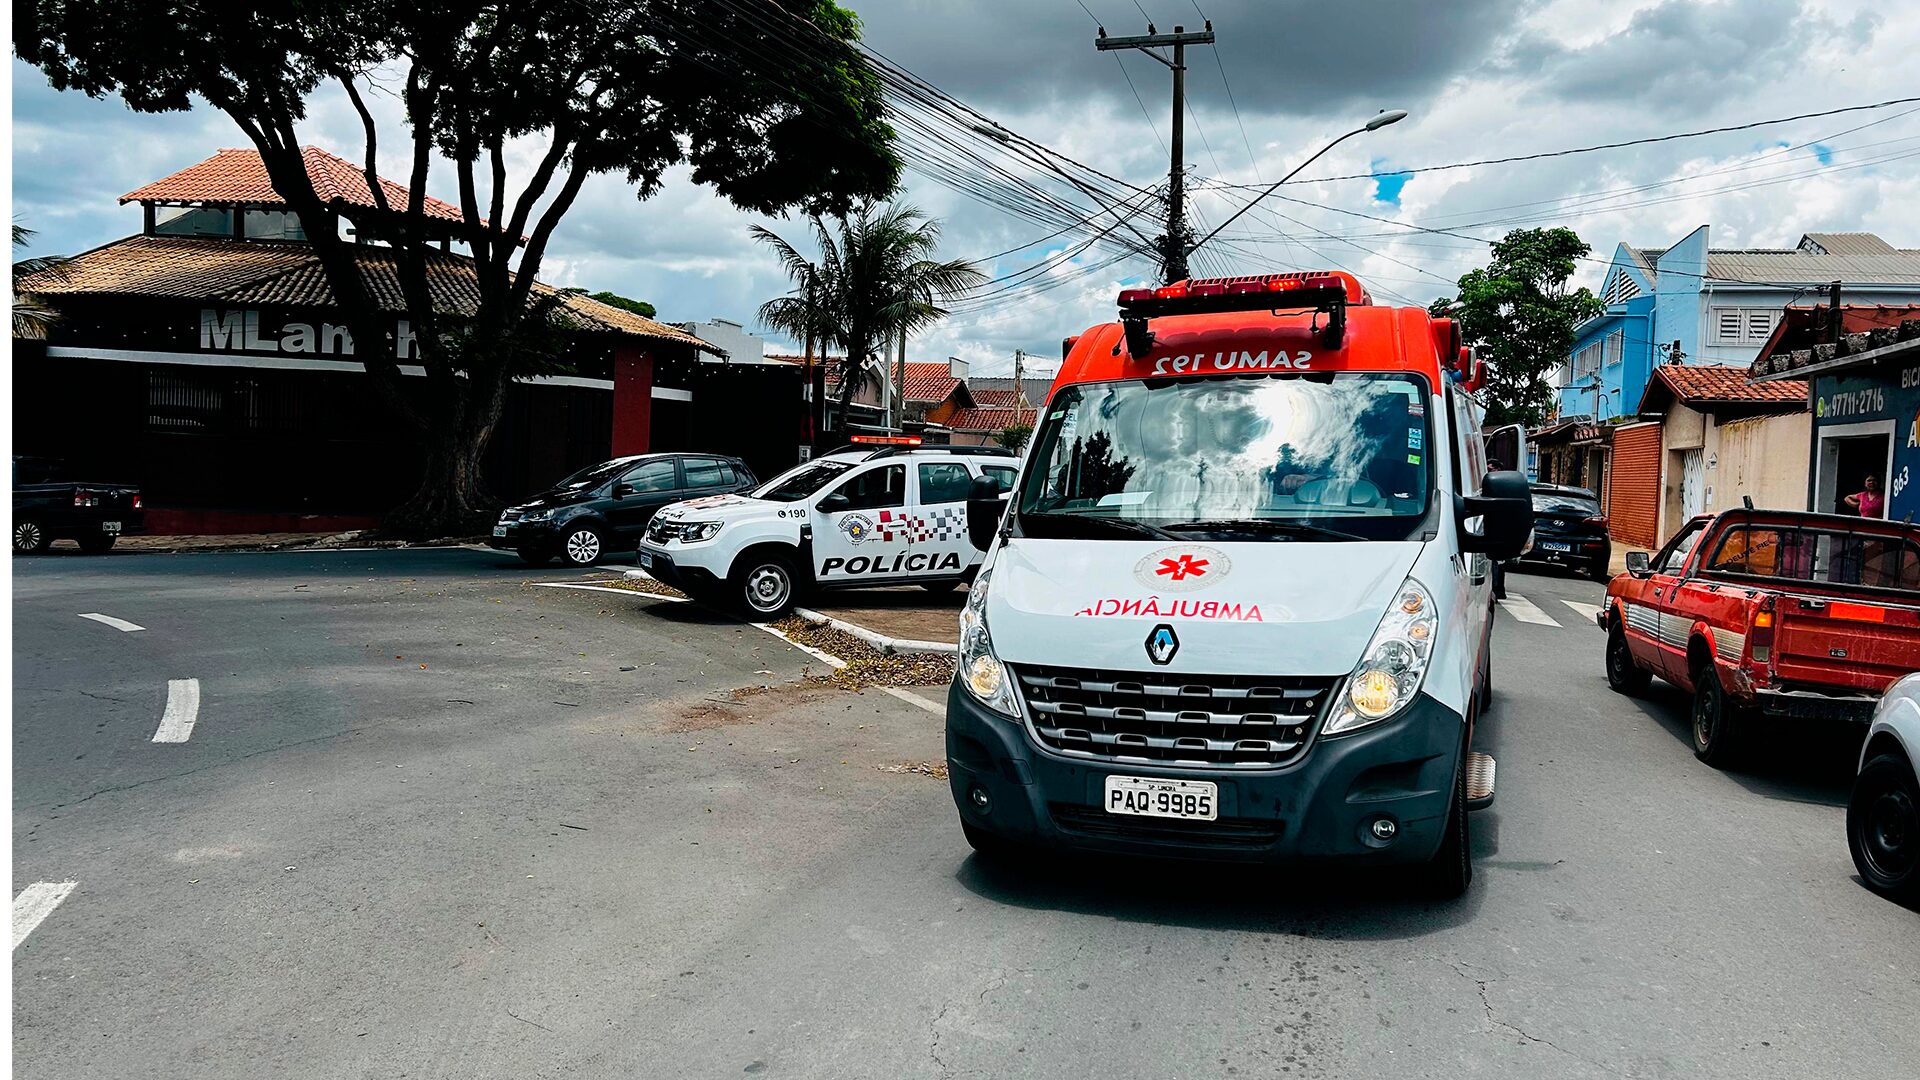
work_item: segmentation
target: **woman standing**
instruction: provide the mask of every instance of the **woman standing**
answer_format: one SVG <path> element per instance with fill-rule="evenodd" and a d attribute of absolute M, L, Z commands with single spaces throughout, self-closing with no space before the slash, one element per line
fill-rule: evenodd
<path fill-rule="evenodd" d="M 1885 501 L 1880 489 L 1880 481 L 1878 475 L 1868 474 L 1864 480 L 1864 489 L 1854 494 L 1845 496 L 1844 504 L 1860 516 L 1877 518 L 1885 516 Z"/>

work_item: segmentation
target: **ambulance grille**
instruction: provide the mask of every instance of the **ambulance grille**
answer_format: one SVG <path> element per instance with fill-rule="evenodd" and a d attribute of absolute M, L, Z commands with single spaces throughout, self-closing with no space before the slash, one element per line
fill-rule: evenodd
<path fill-rule="evenodd" d="M 1020 665 L 1014 667 L 1034 737 L 1048 749 L 1063 756 L 1174 767 L 1263 769 L 1284 766 L 1301 757 L 1312 737 L 1337 680 L 1330 677 L 1171 674 L 1166 672 L 1125 672 Z"/>

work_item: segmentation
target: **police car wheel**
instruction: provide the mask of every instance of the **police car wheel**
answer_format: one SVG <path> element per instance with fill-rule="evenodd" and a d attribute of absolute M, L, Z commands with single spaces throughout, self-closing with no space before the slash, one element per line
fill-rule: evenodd
<path fill-rule="evenodd" d="M 1920 901 L 1920 784 L 1905 757 L 1885 752 L 1871 759 L 1858 774 L 1848 808 L 1847 827 L 1851 852 L 1862 879 L 1875 890 L 1906 904 Z"/>
<path fill-rule="evenodd" d="M 598 562 L 605 551 L 605 539 L 598 530 L 590 526 L 583 526 L 568 533 L 562 544 L 562 555 L 569 564 L 576 566 L 591 566 Z"/>
<path fill-rule="evenodd" d="M 789 612 L 794 602 L 795 576 L 791 563 L 779 555 L 769 554 L 744 560 L 733 576 L 734 593 L 750 615 L 765 619 L 780 618 Z"/>

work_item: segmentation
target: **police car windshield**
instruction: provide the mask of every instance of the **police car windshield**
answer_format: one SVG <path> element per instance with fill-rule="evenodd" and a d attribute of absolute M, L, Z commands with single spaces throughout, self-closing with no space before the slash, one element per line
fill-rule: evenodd
<path fill-rule="evenodd" d="M 1432 394 L 1423 379 L 1405 372 L 1238 376 L 1084 384 L 1061 389 L 1045 418 L 1022 483 L 1016 520 L 1027 535 L 1128 540 L 1127 533 L 1098 527 L 1093 518 L 1178 530 L 1182 538 L 1290 542 L 1405 539 L 1417 532 L 1429 514 L 1432 442 L 1427 411 Z"/>
<path fill-rule="evenodd" d="M 804 463 L 789 470 L 753 491 L 752 497 L 777 502 L 791 502 L 803 499 L 815 493 L 853 465 L 853 461 L 828 458 Z"/>

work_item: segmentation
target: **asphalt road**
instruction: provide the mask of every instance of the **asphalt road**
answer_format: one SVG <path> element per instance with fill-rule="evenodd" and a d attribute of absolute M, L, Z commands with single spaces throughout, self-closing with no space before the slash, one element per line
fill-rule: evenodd
<path fill-rule="evenodd" d="M 685 604 L 532 584 L 586 580 L 469 550 L 15 559 L 14 885 L 77 883 L 14 951 L 14 1067 L 20 1077 L 1121 1077 L 1887 1077 L 1912 1075 L 1920 1058 L 1920 916 L 1868 893 L 1853 876 L 1841 827 L 1852 749 L 1837 736 L 1785 748 L 1747 773 L 1718 773 L 1690 757 L 1678 693 L 1627 700 L 1605 690 L 1598 632 L 1572 605 L 1598 602 L 1600 587 L 1568 578 L 1513 575 L 1509 591 L 1531 602 L 1498 617 L 1496 704 L 1481 741 L 1501 762 L 1497 805 L 1475 817 L 1477 883 L 1460 903 L 1406 900 L 1395 881 L 1096 860 L 1005 872 L 970 857 L 941 780 L 882 768 L 942 757 L 938 716 L 878 691 L 854 694 L 800 684 L 819 663 L 770 636 Z M 154 744 L 171 680 L 198 679 L 201 705 L 186 743 Z M 78 614 L 102 613 L 146 627 L 126 633 Z"/>

